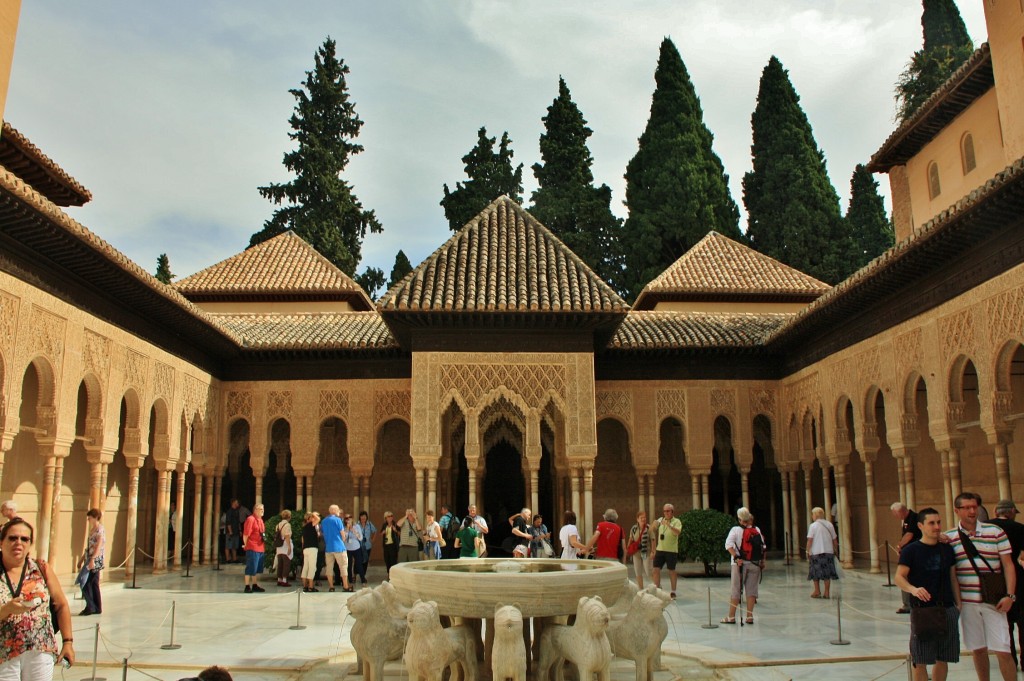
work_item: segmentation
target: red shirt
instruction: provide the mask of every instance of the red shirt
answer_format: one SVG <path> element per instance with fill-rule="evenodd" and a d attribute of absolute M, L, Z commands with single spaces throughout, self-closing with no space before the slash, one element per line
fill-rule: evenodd
<path fill-rule="evenodd" d="M 249 537 L 242 549 L 246 551 L 265 552 L 264 540 L 265 524 L 263 519 L 253 514 L 246 519 L 241 536 Z"/>
<path fill-rule="evenodd" d="M 621 544 L 622 536 L 622 530 L 617 524 L 606 521 L 603 521 L 597 524 L 597 530 L 600 534 L 595 549 L 595 555 L 599 558 L 605 558 L 613 560 L 619 560 L 619 548 Z"/>

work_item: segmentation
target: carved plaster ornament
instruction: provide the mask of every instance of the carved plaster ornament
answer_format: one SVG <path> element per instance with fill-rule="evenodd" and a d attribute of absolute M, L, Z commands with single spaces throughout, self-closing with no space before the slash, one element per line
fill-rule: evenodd
<path fill-rule="evenodd" d="M 564 660 L 572 661 L 577 668 L 579 681 L 591 681 L 596 673 L 599 681 L 610 681 L 609 667 L 612 655 L 606 632 L 611 621 L 608 610 L 599 597 L 582 597 L 578 603 L 575 623 L 571 626 L 555 624 L 546 626 L 541 636 L 541 652 L 536 681 L 549 681 L 550 671 L 554 667 L 556 681 L 564 681 Z"/>
<path fill-rule="evenodd" d="M 389 614 L 385 601 L 379 589 L 362 589 L 348 600 L 347 606 L 355 620 L 350 636 L 351 643 L 357 654 L 357 674 L 361 671 L 366 681 L 384 681 L 384 662 L 401 660 L 408 629 L 405 617 L 395 617 Z"/>
<path fill-rule="evenodd" d="M 663 613 L 668 601 L 663 601 L 653 594 L 646 591 L 639 591 L 632 599 L 630 608 L 625 618 L 614 621 L 609 626 L 607 634 L 613 653 L 618 657 L 634 660 L 636 665 L 636 681 L 652 681 L 654 671 L 660 664 L 658 660 L 662 644 L 668 633 L 668 629 Z"/>
<path fill-rule="evenodd" d="M 500 605 L 496 607 L 494 619 L 494 637 L 491 660 L 492 681 L 503 681 L 508 678 L 514 681 L 526 681 L 527 665 L 527 653 L 523 633 L 523 617 L 521 611 L 513 605 Z"/>
<path fill-rule="evenodd" d="M 453 680 L 459 666 L 463 672 L 463 681 L 476 681 L 477 668 L 476 645 L 471 628 L 463 625 L 451 627 L 447 629 L 442 628 L 436 602 L 417 600 L 410 610 L 407 619 L 409 627 L 409 636 L 405 649 L 405 664 L 411 681 L 441 681 L 445 668 L 451 668 Z"/>

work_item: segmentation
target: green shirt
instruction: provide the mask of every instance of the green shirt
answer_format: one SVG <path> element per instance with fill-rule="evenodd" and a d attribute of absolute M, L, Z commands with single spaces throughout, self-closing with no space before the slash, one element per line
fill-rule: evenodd
<path fill-rule="evenodd" d="M 678 553 L 678 534 L 674 533 L 668 528 L 661 526 L 660 523 L 654 528 L 658 538 L 656 550 L 665 552 L 674 553 Z M 682 523 L 679 518 L 673 517 L 669 524 L 671 528 L 675 528 L 681 531 Z"/>

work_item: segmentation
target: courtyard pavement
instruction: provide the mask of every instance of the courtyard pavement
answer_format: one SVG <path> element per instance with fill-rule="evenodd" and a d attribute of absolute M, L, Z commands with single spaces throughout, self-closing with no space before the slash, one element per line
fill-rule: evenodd
<path fill-rule="evenodd" d="M 97 651 L 97 678 L 172 681 L 194 675 L 209 664 L 224 664 L 239 681 L 321 680 L 345 678 L 355 660 L 348 639 L 353 622 L 344 605 L 349 594 L 320 592 L 300 596 L 294 588 L 277 588 L 273 579 L 264 579 L 265 594 L 243 594 L 242 565 L 227 565 L 218 571 L 206 566 L 191 570 L 189 579 L 177 572 L 138 577 L 138 590 L 123 587 L 118 570 L 111 570 L 102 586 L 104 612 L 101 616 L 72 617 L 78 662 L 70 671 L 55 670 L 55 679 L 74 681 L 91 678 L 94 643 Z M 765 571 L 753 626 L 725 625 L 707 629 L 709 589 L 712 624 L 717 624 L 727 609 L 728 580 L 679 576 L 676 603 L 668 606 L 669 634 L 663 648 L 663 661 L 669 670 L 656 674 L 656 681 L 678 679 L 820 679 L 824 673 L 832 681 L 907 679 L 906 656 L 909 628 L 908 616 L 895 614 L 901 600 L 897 588 L 885 588 L 886 577 L 856 570 L 846 571 L 832 589 L 833 600 L 811 600 L 805 562 L 787 566 L 772 560 Z M 975 679 L 969 654 L 964 654 L 948 676 L 953 681 Z M 633 664 L 619 659 L 613 665 L 613 681 L 634 681 Z M 385 675 L 399 681 L 407 679 L 402 665 L 389 664 Z M 370 587 L 383 579 L 383 567 L 370 566 Z M 842 638 L 849 645 L 832 645 L 840 636 L 837 609 L 841 609 Z M 180 649 L 162 649 L 172 642 L 171 616 L 174 620 L 173 641 Z M 82 600 L 72 600 L 73 613 L 82 609 Z M 291 630 L 297 623 L 305 629 Z"/>

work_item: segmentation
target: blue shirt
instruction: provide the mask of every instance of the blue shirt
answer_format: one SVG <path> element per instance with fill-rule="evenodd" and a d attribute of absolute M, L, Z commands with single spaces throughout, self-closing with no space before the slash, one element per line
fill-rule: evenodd
<path fill-rule="evenodd" d="M 321 532 L 325 542 L 325 552 L 330 553 L 336 553 L 346 551 L 341 535 L 341 531 L 343 528 L 343 521 L 339 516 L 329 515 L 321 521 Z"/>
<path fill-rule="evenodd" d="M 369 519 L 365 525 L 359 525 L 363 536 L 362 543 L 362 547 L 367 550 L 370 550 L 372 545 L 372 535 L 376 533 L 377 529 Z"/>

